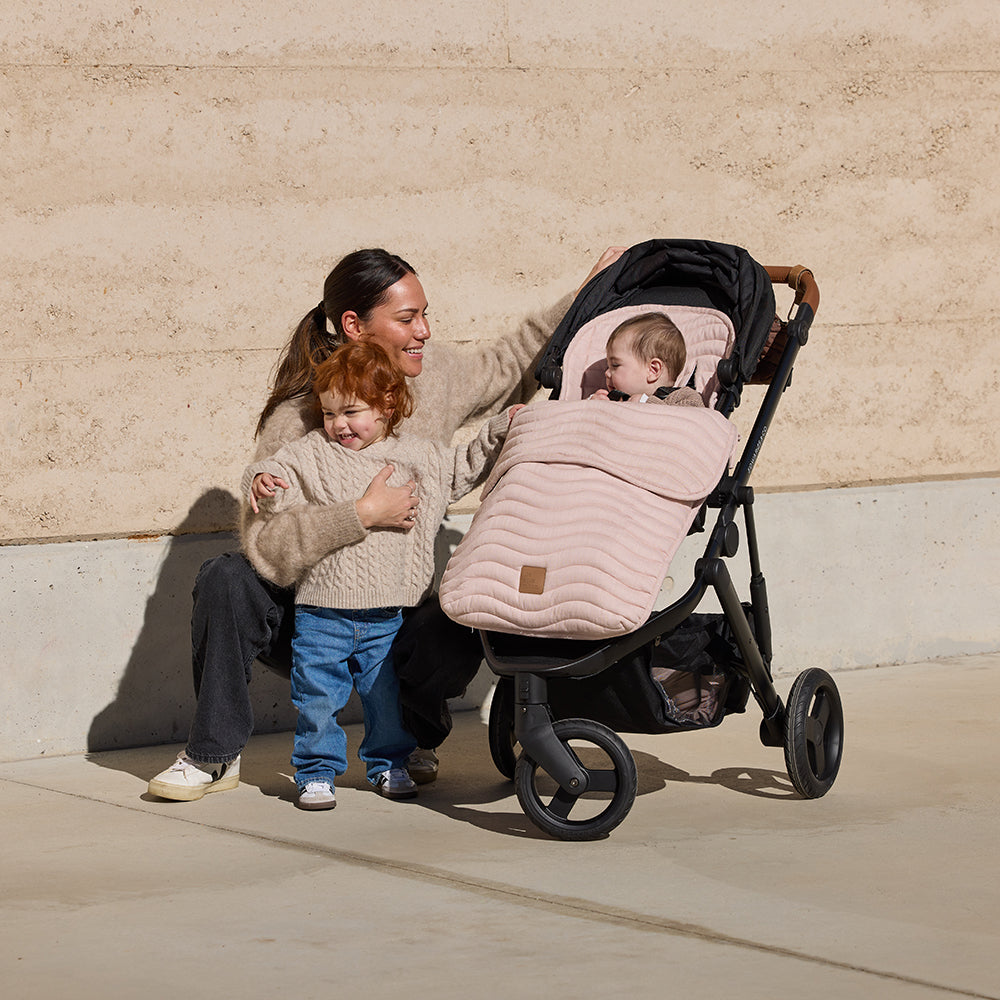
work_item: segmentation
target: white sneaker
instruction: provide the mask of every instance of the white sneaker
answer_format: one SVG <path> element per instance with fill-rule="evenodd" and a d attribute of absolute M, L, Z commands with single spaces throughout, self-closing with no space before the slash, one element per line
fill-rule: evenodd
<path fill-rule="evenodd" d="M 431 749 L 416 748 L 410 755 L 406 764 L 406 769 L 411 779 L 418 785 L 428 784 L 436 780 L 438 775 L 439 761 L 435 751 Z"/>
<path fill-rule="evenodd" d="M 148 784 L 148 793 L 169 800 L 190 801 L 199 799 L 209 792 L 235 789 L 239 785 L 240 757 L 228 763 L 203 763 L 192 760 L 182 752 L 172 766 L 156 775 Z"/>
<path fill-rule="evenodd" d="M 405 769 L 395 768 L 380 773 L 377 777 L 374 787 L 384 797 L 395 799 L 406 799 L 415 797 L 418 792 L 417 785 L 410 777 Z"/>
<path fill-rule="evenodd" d="M 328 781 L 320 780 L 307 782 L 300 790 L 296 804 L 300 808 L 308 810 L 323 810 L 336 808 L 335 789 Z"/>

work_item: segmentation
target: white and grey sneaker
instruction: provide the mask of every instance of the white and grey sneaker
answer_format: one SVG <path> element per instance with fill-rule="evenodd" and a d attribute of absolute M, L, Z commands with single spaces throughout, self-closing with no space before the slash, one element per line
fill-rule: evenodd
<path fill-rule="evenodd" d="M 199 799 L 207 793 L 234 789 L 239 785 L 240 757 L 228 763 L 205 763 L 194 761 L 182 752 L 172 766 L 156 775 L 148 784 L 148 793 L 165 799 L 179 801 L 190 801 Z"/>
<path fill-rule="evenodd" d="M 394 768 L 381 772 L 378 776 L 374 785 L 375 790 L 384 797 L 395 799 L 407 799 L 415 797 L 418 792 L 417 786 L 404 768 Z"/>
<path fill-rule="evenodd" d="M 406 770 L 413 781 L 419 785 L 428 784 L 436 780 L 438 774 L 439 762 L 436 753 L 433 749 L 416 748 L 410 755 L 406 763 Z"/>
<path fill-rule="evenodd" d="M 335 790 L 331 784 L 325 780 L 309 781 L 300 789 L 296 804 L 302 809 L 309 810 L 321 810 L 332 809 L 336 807 Z"/>

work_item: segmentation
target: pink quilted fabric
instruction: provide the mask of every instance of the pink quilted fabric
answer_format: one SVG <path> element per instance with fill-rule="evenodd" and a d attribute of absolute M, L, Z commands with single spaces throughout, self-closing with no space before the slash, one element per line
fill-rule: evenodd
<path fill-rule="evenodd" d="M 593 639 L 609 638 L 632 631 L 649 616 L 671 561 L 699 506 L 724 473 L 737 441 L 737 430 L 715 410 L 596 400 L 538 403 L 516 414 L 507 442 L 484 488 L 484 498 L 469 530 L 449 561 L 440 588 L 441 607 L 456 621 L 477 628 L 530 635 Z"/>
<path fill-rule="evenodd" d="M 683 335 L 687 352 L 687 364 L 675 382 L 677 386 L 687 385 L 693 372 L 695 389 L 701 393 L 706 406 L 714 406 L 717 383 L 715 372 L 718 361 L 730 353 L 735 339 L 734 329 L 728 315 L 712 309 L 690 306 L 660 306 L 640 305 L 620 308 L 596 317 L 578 330 L 566 351 L 563 361 L 563 382 L 560 396 L 564 401 L 586 399 L 596 390 L 605 387 L 605 348 L 609 335 L 621 322 L 635 315 L 652 311 L 663 312 L 673 321 Z"/>

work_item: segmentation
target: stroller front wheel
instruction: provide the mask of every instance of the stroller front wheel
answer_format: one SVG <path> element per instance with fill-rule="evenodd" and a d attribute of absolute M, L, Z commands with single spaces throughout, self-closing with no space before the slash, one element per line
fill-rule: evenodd
<path fill-rule="evenodd" d="M 518 760 L 514 776 L 517 798 L 526 815 L 542 830 L 559 839 L 574 841 L 595 840 L 606 835 L 623 821 L 631 808 L 637 793 L 637 771 L 631 752 L 618 735 L 602 724 L 586 719 L 567 719 L 553 723 L 553 731 L 587 773 L 589 785 L 586 793 L 574 795 L 564 790 L 524 752 Z"/>
<path fill-rule="evenodd" d="M 798 675 L 791 689 L 785 713 L 784 748 L 786 767 L 793 786 L 804 798 L 820 798 L 832 787 L 840 767 L 843 748 L 844 717 L 839 691 L 831 676 L 821 668 L 811 668 Z"/>

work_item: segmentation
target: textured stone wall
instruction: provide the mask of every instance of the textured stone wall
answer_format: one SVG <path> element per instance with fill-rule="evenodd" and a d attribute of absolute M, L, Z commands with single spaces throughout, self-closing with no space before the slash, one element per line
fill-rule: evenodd
<path fill-rule="evenodd" d="M 342 252 L 384 244 L 416 265 L 430 297 L 435 337 L 487 337 L 578 283 L 604 246 L 656 237 L 696 237 L 739 243 L 764 264 L 804 264 L 814 269 L 822 294 L 819 316 L 758 465 L 758 487 L 776 489 L 991 475 L 1000 468 L 996 399 L 1000 341 L 992 332 L 1000 290 L 997 269 L 1000 5 L 972 2 L 711 3 L 483 2 L 202 4 L 95 1 L 43 6 L 8 0 L 0 11 L 0 274 L 0 464 L 0 542 L 215 531 L 232 524 L 235 487 L 278 348 L 297 319 L 319 299 L 323 277 Z"/>

